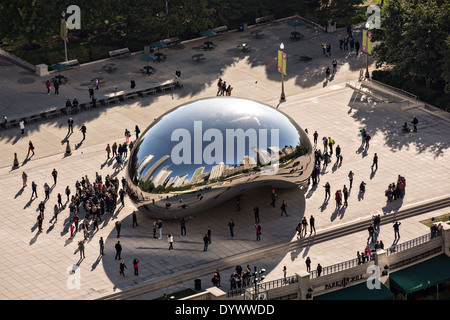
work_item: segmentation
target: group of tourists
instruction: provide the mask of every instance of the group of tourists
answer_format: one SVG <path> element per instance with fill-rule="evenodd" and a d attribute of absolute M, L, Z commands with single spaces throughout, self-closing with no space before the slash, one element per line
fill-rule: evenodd
<path fill-rule="evenodd" d="M 232 85 L 227 85 L 226 81 L 225 81 L 220 78 L 217 83 L 218 90 L 216 96 L 231 96 L 231 94 L 233 87 L 230 86 Z"/>

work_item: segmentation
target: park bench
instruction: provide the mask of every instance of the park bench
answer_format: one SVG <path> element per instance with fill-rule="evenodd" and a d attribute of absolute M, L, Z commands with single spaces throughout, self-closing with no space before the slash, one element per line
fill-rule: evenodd
<path fill-rule="evenodd" d="M 32 115 L 25 117 L 25 121 L 27 124 L 33 121 L 37 121 L 41 119 L 41 115 L 39 114 L 36 114 Z"/>
<path fill-rule="evenodd" d="M 255 19 L 256 24 L 258 25 L 266 23 L 270 23 L 269 24 L 274 20 L 274 16 L 273 15 L 270 15 L 261 17 Z"/>
<path fill-rule="evenodd" d="M 180 39 L 177 37 L 170 37 L 172 38 L 163 39 L 165 40 L 161 40 L 159 41 L 165 43 L 168 47 L 177 45 L 181 43 Z"/>
<path fill-rule="evenodd" d="M 175 87 L 175 84 L 172 83 L 170 84 L 163 85 L 157 88 L 162 92 L 166 92 L 164 91 L 171 89 L 169 90 L 173 91 Z"/>
<path fill-rule="evenodd" d="M 14 126 L 18 126 L 20 122 L 20 119 L 10 119 L 12 120 L 8 120 L 8 121 L 5 125 L 6 129 L 10 129 L 9 128 Z"/>
<path fill-rule="evenodd" d="M 218 34 L 228 32 L 229 30 L 227 26 L 221 26 L 219 27 L 218 27 L 214 29 L 211 29 Z"/>
<path fill-rule="evenodd" d="M 69 66 L 68 67 L 68 69 L 78 67 L 80 67 L 80 64 L 77 59 L 75 59 L 71 60 L 58 63 L 60 64 Z"/>
<path fill-rule="evenodd" d="M 61 115 L 61 108 L 55 107 L 53 108 L 51 108 L 43 112 L 42 115 L 44 116 L 48 119 L 52 117 Z"/>
<path fill-rule="evenodd" d="M 131 53 L 129 49 L 130 48 L 121 48 L 123 49 L 112 50 L 114 51 L 109 51 L 109 54 L 111 58 L 119 58 L 127 56 L 129 56 Z"/>
<path fill-rule="evenodd" d="M 124 102 L 125 101 L 126 101 L 131 98 L 134 99 L 138 96 L 138 93 L 136 92 L 130 92 L 123 95 Z"/>
<path fill-rule="evenodd" d="M 120 101 L 120 97 L 122 96 L 116 96 L 112 97 L 106 98 L 101 103 L 105 105 L 109 105 L 111 103 L 118 103 Z"/>
<path fill-rule="evenodd" d="M 151 89 L 147 89 L 140 92 L 140 94 L 144 97 L 145 97 L 150 94 L 152 95 L 156 93 L 156 89 L 154 88 L 149 88 Z"/>

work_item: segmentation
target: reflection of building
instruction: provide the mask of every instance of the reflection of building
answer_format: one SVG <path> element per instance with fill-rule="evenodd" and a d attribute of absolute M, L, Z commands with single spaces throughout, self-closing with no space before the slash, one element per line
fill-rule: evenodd
<path fill-rule="evenodd" d="M 151 166 L 146 173 L 142 179 L 144 181 L 149 181 L 152 175 L 166 160 L 170 158 L 170 156 L 168 155 L 166 155 L 162 157 Z"/>
<path fill-rule="evenodd" d="M 163 185 L 168 176 L 172 173 L 172 170 L 168 170 L 166 169 L 170 166 L 164 166 L 157 174 L 153 180 L 153 183 L 155 187 L 160 186 L 158 185 Z"/>
<path fill-rule="evenodd" d="M 145 156 L 143 160 L 142 160 L 140 164 L 138 164 L 138 170 L 137 170 L 139 178 L 142 173 L 142 172 L 144 169 L 153 158 L 153 155 L 148 155 L 150 156 Z"/>
<path fill-rule="evenodd" d="M 175 177 L 175 178 L 173 182 L 173 187 L 180 187 L 188 180 L 184 179 L 189 175 L 186 173 L 180 176 Z"/>
<path fill-rule="evenodd" d="M 223 174 L 224 175 L 226 167 L 224 163 L 222 162 L 217 165 L 212 167 L 211 172 L 209 178 L 209 180 L 216 179 L 220 178 Z"/>
<path fill-rule="evenodd" d="M 287 145 L 282 149 L 285 154 L 288 155 L 292 153 L 293 152 L 295 152 L 295 148 L 291 146 L 287 146 Z"/>
<path fill-rule="evenodd" d="M 197 168 L 191 178 L 190 183 L 196 183 L 203 178 L 203 173 L 205 168 L 204 166 L 202 167 Z"/>

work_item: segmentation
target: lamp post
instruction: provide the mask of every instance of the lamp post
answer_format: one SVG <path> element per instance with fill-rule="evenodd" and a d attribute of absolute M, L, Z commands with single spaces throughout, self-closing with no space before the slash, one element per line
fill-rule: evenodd
<path fill-rule="evenodd" d="M 280 69 L 281 74 L 282 86 L 282 90 L 280 100 L 280 102 L 285 102 L 286 98 L 285 100 L 284 83 L 283 65 L 283 64 L 284 44 L 282 42 L 280 45 L 280 49 L 282 53 L 281 58 L 282 59 L 281 64 L 281 71 Z"/>
<path fill-rule="evenodd" d="M 67 38 L 66 29 L 66 22 L 65 18 L 66 14 L 65 11 L 62 11 L 61 28 L 62 26 L 63 33 L 63 37 L 65 52 L 65 61 L 68 61 L 67 52 L 67 47 L 66 36 Z"/>
<path fill-rule="evenodd" d="M 265 276 L 263 276 L 266 270 L 265 269 L 261 269 L 258 273 L 256 270 L 256 266 L 253 274 L 252 275 L 254 278 L 254 283 L 255 287 L 254 289 L 253 300 L 259 300 L 260 296 L 259 298 L 260 293 L 258 287 L 258 283 L 264 280 Z M 265 300 L 267 299 L 267 295 L 264 299 Z"/>

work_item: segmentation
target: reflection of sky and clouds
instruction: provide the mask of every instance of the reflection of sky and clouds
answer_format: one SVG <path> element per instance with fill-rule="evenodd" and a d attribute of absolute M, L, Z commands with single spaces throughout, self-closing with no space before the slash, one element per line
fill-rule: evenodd
<path fill-rule="evenodd" d="M 157 119 L 144 133 L 132 153 L 133 162 L 137 167 L 137 178 L 147 181 L 152 178 L 161 181 L 175 180 L 177 176 L 184 176 L 188 182 L 197 170 L 195 179 L 202 173 L 211 172 L 212 168 L 222 161 L 228 166 L 239 165 L 243 162 L 243 154 L 256 159 L 255 147 L 262 147 L 270 154 L 269 147 L 278 147 L 282 149 L 286 146 L 298 147 L 305 140 L 307 149 L 311 149 L 311 144 L 303 130 L 291 119 L 279 111 L 268 106 L 253 101 L 230 97 L 218 97 L 195 101 L 181 106 Z M 173 149 L 179 150 L 183 139 L 183 146 L 189 146 L 190 158 L 190 163 L 175 165 L 171 155 Z M 234 133 L 249 134 L 256 139 L 258 145 L 249 145 L 252 140 L 245 136 L 245 147 L 239 146 L 238 139 L 227 139 L 227 129 Z M 213 146 L 222 146 L 222 157 L 214 157 L 221 160 L 216 163 L 208 164 L 202 153 L 206 147 L 205 157 L 213 150 Z M 184 134 L 179 141 L 171 141 L 172 133 L 178 129 L 178 132 L 189 133 L 188 140 L 184 140 Z M 221 132 L 222 141 L 215 141 L 216 135 Z M 205 132 L 210 133 L 210 138 L 204 138 Z M 230 160 L 230 150 L 232 150 L 234 157 Z M 226 149 L 232 144 L 232 149 Z M 182 152 L 179 156 L 186 156 Z M 218 155 L 211 153 L 213 157 Z M 235 131 L 240 129 L 244 131 Z"/>

